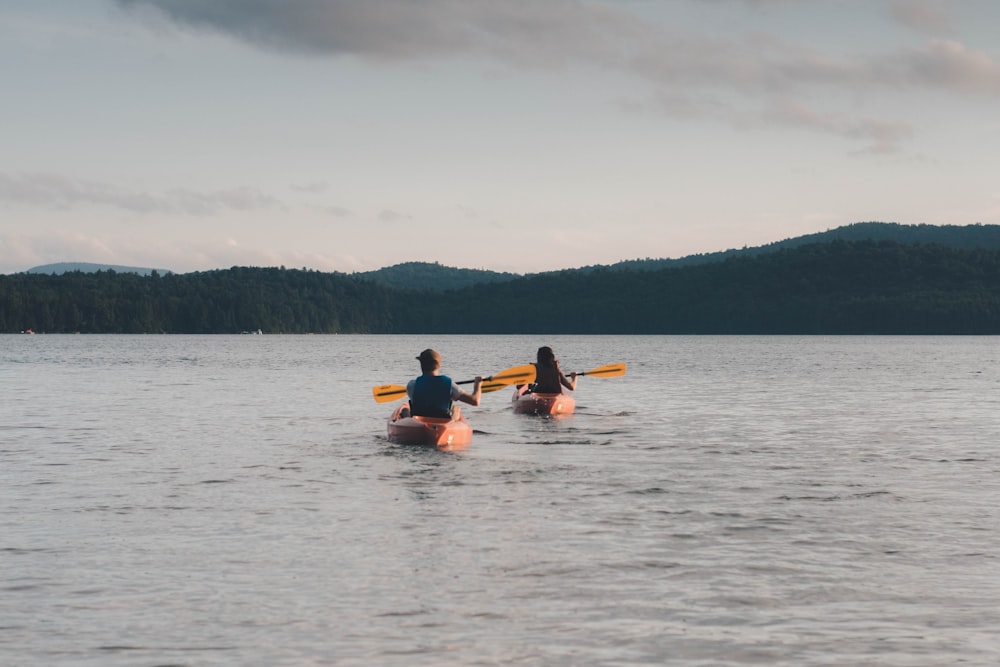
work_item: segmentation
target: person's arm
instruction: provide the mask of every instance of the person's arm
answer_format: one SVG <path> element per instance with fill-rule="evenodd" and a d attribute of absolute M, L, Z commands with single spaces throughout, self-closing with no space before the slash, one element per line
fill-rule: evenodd
<path fill-rule="evenodd" d="M 563 386 L 571 390 L 576 390 L 576 373 L 572 371 L 568 379 L 566 375 L 565 375 L 560 372 L 560 381 Z"/>
<path fill-rule="evenodd" d="M 477 376 L 474 380 L 474 386 L 471 394 L 459 390 L 459 395 L 455 397 L 455 399 L 473 406 L 477 406 L 480 404 L 481 396 L 481 386 L 483 379 L 481 376 Z"/>
<path fill-rule="evenodd" d="M 561 385 L 571 390 L 575 390 L 576 386 L 576 373 L 572 371 L 568 379 L 559 366 L 558 360 L 555 364 L 559 379 Z"/>

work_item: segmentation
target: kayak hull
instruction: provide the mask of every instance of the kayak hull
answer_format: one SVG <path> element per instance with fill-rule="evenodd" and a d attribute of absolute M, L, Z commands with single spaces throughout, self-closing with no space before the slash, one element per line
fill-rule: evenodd
<path fill-rule="evenodd" d="M 574 414 L 575 406 L 575 400 L 571 395 L 562 393 L 543 393 L 527 392 L 527 385 L 517 388 L 512 400 L 514 412 L 518 414 L 542 415 L 551 416 Z"/>
<path fill-rule="evenodd" d="M 468 446 L 472 441 L 473 428 L 455 405 L 456 414 L 451 418 L 438 418 L 418 416 L 403 416 L 401 412 L 409 406 L 405 402 L 394 410 L 387 424 L 388 440 L 394 443 L 408 445 L 422 445 L 433 446 L 443 449 L 459 449 Z"/>

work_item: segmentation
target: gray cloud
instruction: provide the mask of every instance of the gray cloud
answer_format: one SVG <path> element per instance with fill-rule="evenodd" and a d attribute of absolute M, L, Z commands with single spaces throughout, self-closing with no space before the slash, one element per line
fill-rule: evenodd
<path fill-rule="evenodd" d="M 283 204 L 275 198 L 251 187 L 239 187 L 226 190 L 207 192 L 200 192 L 188 190 L 170 190 L 161 200 L 167 213 L 173 211 L 196 216 L 210 216 L 224 210 L 246 211 L 284 209 Z"/>
<path fill-rule="evenodd" d="M 0 172 L 0 200 L 23 204 L 48 206 L 60 209 L 69 209 L 79 205 L 102 205 L 137 213 L 160 213 L 199 216 L 212 216 L 224 210 L 246 211 L 284 208 L 280 201 L 253 188 L 244 187 L 208 192 L 178 189 L 159 195 L 137 192 L 101 183 L 76 180 L 53 174 L 25 174 L 13 175 Z"/>
<path fill-rule="evenodd" d="M 180 26 L 213 31 L 262 48 L 295 54 L 355 56 L 383 60 L 478 57 L 517 67 L 585 66 L 624 71 L 651 85 L 650 100 L 671 101 L 670 108 L 693 116 L 702 114 L 708 99 L 744 99 L 764 108 L 779 100 L 820 91 L 832 99 L 886 90 L 941 91 L 951 94 L 1000 94 L 1000 64 L 984 52 L 978 52 L 957 41 L 936 40 L 908 50 L 862 53 L 849 57 L 828 54 L 772 36 L 757 35 L 723 39 L 706 34 L 684 33 L 648 22 L 628 11 L 630 3 L 593 4 L 574 0 L 534 0 L 530 2 L 497 2 L 493 0 L 283 0 L 114 0 L 122 8 L 156 14 Z M 892 1 L 889 8 L 896 20 L 928 30 L 949 25 L 942 1 Z M 853 120 L 838 124 L 843 127 L 903 127 L 899 120 Z M 750 7 L 787 4 L 787 0 L 739 0 Z M 873 136 L 876 132 L 840 132 L 841 136 Z M 888 132 L 901 142 L 912 131 Z M 712 101 L 710 115 L 720 115 L 721 107 Z"/>
<path fill-rule="evenodd" d="M 383 59 L 406 59 L 477 53 L 516 61 L 524 57 L 562 60 L 568 45 L 579 44 L 586 50 L 606 42 L 609 35 L 620 35 L 632 25 L 640 25 L 621 12 L 571 1 L 553 0 L 511 3 L 480 0 L 368 0 L 361 2 L 354 0 L 217 0 L 114 0 L 120 7 L 137 11 L 151 10 L 179 25 L 215 31 L 264 48 L 293 53 L 324 55 L 348 54 Z"/>
<path fill-rule="evenodd" d="M 345 207 L 337 205 L 325 205 L 321 206 L 315 205 L 307 206 L 308 209 L 318 214 L 338 218 L 344 218 L 351 217 L 353 214 L 351 210 Z"/>
<path fill-rule="evenodd" d="M 314 194 L 319 194 L 327 192 L 329 189 L 329 185 L 325 182 L 314 182 L 302 185 L 298 184 L 291 184 L 291 189 L 296 192 Z"/>
<path fill-rule="evenodd" d="M 1000 95 L 1000 64 L 984 52 L 971 50 L 959 42 L 943 40 L 932 40 L 923 48 L 895 54 L 888 54 L 872 68 L 876 80 L 891 85 L 936 89 L 960 93 Z"/>
<path fill-rule="evenodd" d="M 412 216 L 389 209 L 384 209 L 379 212 L 377 217 L 380 222 L 387 223 L 394 223 L 410 219 L 412 219 Z"/>
<path fill-rule="evenodd" d="M 681 118 L 696 116 L 730 124 L 739 129 L 773 127 L 811 131 L 838 137 L 863 144 L 861 154 L 884 155 L 901 153 L 906 142 L 914 136 L 914 128 L 906 122 L 864 117 L 838 111 L 822 110 L 794 98 L 778 98 L 764 101 L 763 106 L 750 110 L 739 108 L 719 98 L 662 96 L 649 103 L 626 103 L 627 107 L 635 111 L 650 111 Z"/>
<path fill-rule="evenodd" d="M 12 175 L 0 172 L 0 199 L 17 203 L 52 206 L 56 208 L 67 209 L 78 204 L 102 204 L 137 212 L 148 212 L 156 209 L 158 204 L 155 198 L 145 194 L 130 192 L 103 184 L 77 181 L 53 174 L 28 174 Z"/>
<path fill-rule="evenodd" d="M 730 39 L 677 32 L 646 22 L 614 5 L 598 5 L 569 0 L 538 0 L 510 3 L 487 0 L 285 0 L 279 3 L 262 0 L 114 0 L 123 8 L 154 11 L 178 25 L 214 31 L 262 48 L 299 54 L 332 55 L 346 54 L 385 59 L 407 59 L 478 55 L 520 65 L 587 64 L 625 70 L 657 83 L 680 83 L 711 87 L 720 85 L 757 90 L 802 85 L 855 85 L 886 84 L 965 88 L 954 81 L 983 80 L 979 87 L 1000 90 L 1000 70 L 996 61 L 957 42 L 931 41 L 922 49 L 893 53 L 875 52 L 850 59 L 832 57 L 773 37 L 759 36 Z M 893 1 L 891 10 L 900 20 L 932 26 L 948 23 L 941 2 Z M 898 65 L 894 69 L 880 65 L 887 59 Z"/>
<path fill-rule="evenodd" d="M 892 0 L 889 5 L 890 15 L 902 24 L 917 31 L 938 35 L 950 33 L 953 28 L 947 5 L 949 0 Z"/>
<path fill-rule="evenodd" d="M 344 207 L 335 205 L 323 208 L 322 211 L 332 216 L 341 218 L 351 216 L 351 210 Z"/>
<path fill-rule="evenodd" d="M 863 142 L 867 145 L 865 152 L 873 154 L 891 154 L 900 152 L 902 143 L 913 135 L 913 128 L 906 123 L 885 121 L 876 119 L 854 117 L 844 114 L 819 111 L 803 104 L 792 101 L 786 101 L 771 109 L 762 116 L 764 123 L 776 124 L 786 127 L 796 127 L 819 131 Z"/>
<path fill-rule="evenodd" d="M 847 93 L 910 89 L 919 92 L 933 90 L 963 94 L 1000 94 L 1000 63 L 984 52 L 971 49 L 959 42 L 935 39 L 909 49 L 837 58 L 771 38 L 755 36 L 738 42 L 698 38 L 682 38 L 688 42 L 681 51 L 692 55 L 688 57 L 670 56 L 665 52 L 649 51 L 633 60 L 633 69 L 646 79 L 666 85 L 684 85 L 684 89 L 726 90 L 749 96 L 767 95 L 799 90 L 830 89 Z"/>

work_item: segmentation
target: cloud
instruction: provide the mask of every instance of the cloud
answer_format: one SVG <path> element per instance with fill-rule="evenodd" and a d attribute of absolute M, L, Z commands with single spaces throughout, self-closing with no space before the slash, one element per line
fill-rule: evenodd
<path fill-rule="evenodd" d="M 164 213 L 180 213 L 196 216 L 212 216 L 224 210 L 247 211 L 283 209 L 284 205 L 275 198 L 251 187 L 239 187 L 231 189 L 208 192 L 200 192 L 188 190 L 171 190 L 162 199 Z"/>
<path fill-rule="evenodd" d="M 950 33 L 953 27 L 950 15 L 947 8 L 947 1 L 937 0 L 892 0 L 889 5 L 890 15 L 900 23 L 912 29 L 929 34 L 943 34 Z"/>
<path fill-rule="evenodd" d="M 290 186 L 292 190 L 301 193 L 318 194 L 327 192 L 329 189 L 329 185 L 325 182 L 315 182 L 301 185 L 297 184 L 293 184 Z"/>
<path fill-rule="evenodd" d="M 865 153 L 886 155 L 900 152 L 902 143 L 913 135 L 913 128 L 906 123 L 885 121 L 877 119 L 854 117 L 840 113 L 822 112 L 796 101 L 785 101 L 762 115 L 764 122 L 789 127 L 799 127 L 836 135 L 866 143 Z"/>
<path fill-rule="evenodd" d="M 385 223 L 393 223 L 402 221 L 412 219 L 412 216 L 388 209 L 383 209 L 377 216 L 379 221 Z"/>
<path fill-rule="evenodd" d="M 75 181 L 58 175 L 44 173 L 12 175 L 0 172 L 0 200 L 23 204 L 50 206 L 54 208 L 67 209 L 79 204 L 102 204 L 137 212 L 150 212 L 158 206 L 154 198 L 140 193 L 129 192 L 99 183 Z"/>
<path fill-rule="evenodd" d="M 893 53 L 875 52 L 850 58 L 838 58 L 767 35 L 721 38 L 689 31 L 672 30 L 624 11 L 621 4 L 602 5 L 569 0 L 535 0 L 531 2 L 506 3 L 489 0 L 366 0 L 285 0 L 279 3 L 256 0 L 114 0 L 122 8 L 151 11 L 177 25 L 220 33 L 257 47 L 290 53 L 334 56 L 343 55 L 401 60 L 479 55 L 517 65 L 579 64 L 624 70 L 655 83 L 736 88 L 755 92 L 805 85 L 849 86 L 879 83 L 952 86 L 939 77 L 914 77 L 924 65 L 939 72 L 945 65 L 956 76 L 984 80 L 983 86 L 1000 93 L 1000 66 L 985 53 L 973 51 L 956 42 L 932 41 L 923 49 Z M 911 23 L 946 24 L 942 2 L 908 0 L 891 4 L 894 16 Z M 880 65 L 887 59 L 895 64 L 894 68 Z M 770 0 L 775 4 L 788 4 L 783 0 Z"/>
<path fill-rule="evenodd" d="M 319 213 L 339 218 L 351 217 L 352 213 L 351 210 L 341 206 L 332 205 L 334 206 L 326 206 L 313 208 Z"/>
<path fill-rule="evenodd" d="M 872 70 L 877 81 L 891 85 L 929 88 L 960 93 L 995 95 L 1000 94 L 1000 64 L 985 52 L 971 50 L 959 42 L 946 40 L 932 40 L 923 48 L 895 54 L 887 54 Z"/>
<path fill-rule="evenodd" d="M 62 209 L 70 209 L 80 205 L 100 205 L 136 213 L 159 213 L 195 216 L 213 216 L 225 210 L 249 211 L 285 208 L 280 201 L 253 188 L 243 187 L 207 192 L 201 192 L 184 189 L 175 189 L 159 195 L 133 191 L 108 184 L 70 179 L 59 175 L 43 173 L 11 175 L 0 171 L 0 201 Z"/>
<path fill-rule="evenodd" d="M 217 32 L 263 48 L 293 53 L 320 55 L 351 55 L 383 59 L 408 59 L 460 54 L 480 53 L 518 60 L 523 53 L 556 55 L 580 38 L 586 44 L 605 41 L 605 34 L 618 33 L 632 21 L 628 15 L 599 6 L 564 0 L 541 0 L 513 3 L 484 0 L 368 0 L 284 0 L 280 2 L 254 0 L 115 0 L 120 7 L 135 11 L 148 10 L 179 25 Z"/>
<path fill-rule="evenodd" d="M 279 2 L 252 0 L 114 0 L 121 8 L 158 17 L 179 26 L 218 33 L 265 50 L 312 56 L 350 56 L 390 62 L 436 58 L 479 58 L 520 68 L 587 67 L 622 72 L 647 84 L 650 103 L 637 105 L 648 109 L 655 105 L 675 116 L 725 118 L 727 107 L 752 105 L 764 109 L 781 99 L 815 93 L 834 99 L 904 90 L 956 94 L 1000 94 L 1000 62 L 957 41 L 933 40 L 916 47 L 862 52 L 848 55 L 825 53 L 813 45 L 792 43 L 779 35 L 753 34 L 721 37 L 647 19 L 628 2 L 599 4 L 577 0 L 534 0 L 530 2 L 497 2 L 493 0 L 286 0 Z M 888 5 L 893 18 L 907 25 L 940 32 L 950 25 L 944 1 L 895 0 Z M 885 147 L 913 135 L 899 119 L 856 119 L 833 122 L 839 136 L 868 140 L 876 136 L 895 137 Z M 738 0 L 753 11 L 792 4 L 786 0 Z M 828 121 L 810 124 L 819 131 L 832 126 Z"/>

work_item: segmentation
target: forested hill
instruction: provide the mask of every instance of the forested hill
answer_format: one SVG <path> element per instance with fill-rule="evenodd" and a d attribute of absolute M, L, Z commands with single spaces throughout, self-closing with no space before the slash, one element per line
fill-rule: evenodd
<path fill-rule="evenodd" d="M 197 273 L 142 276 L 111 272 L 0 276 L 0 331 L 141 333 L 233 333 L 261 329 L 266 333 L 546 333 L 895 334 L 1000 334 L 1000 250 L 950 248 L 938 245 L 907 245 L 886 241 L 835 241 L 729 258 L 723 261 L 647 271 L 601 269 L 529 276 L 498 283 L 477 285 L 438 294 L 392 288 L 350 275 L 299 270 L 242 268 Z"/>
<path fill-rule="evenodd" d="M 891 241 L 903 244 L 936 244 L 953 248 L 975 248 L 1000 250 L 1000 225 L 903 225 L 895 223 L 861 222 L 814 234 L 786 239 L 762 246 L 741 248 L 675 258 L 625 260 L 611 265 L 595 265 L 565 270 L 583 273 L 605 269 L 615 271 L 623 270 L 648 271 L 721 261 L 735 257 L 768 253 L 783 249 L 838 240 L 861 241 Z M 438 292 L 465 288 L 476 284 L 508 282 L 525 276 L 513 273 L 445 266 L 437 262 L 407 262 L 375 270 L 350 274 L 358 278 L 394 288 Z M 28 273 L 60 274 L 78 271 L 85 273 L 110 270 L 120 273 L 133 273 L 148 275 L 155 272 L 165 276 L 170 270 L 76 262 L 43 265 L 28 269 Z"/>
<path fill-rule="evenodd" d="M 354 276 L 396 288 L 433 291 L 437 292 L 467 287 L 476 284 L 503 282 L 519 278 L 519 274 L 496 272 L 487 270 L 455 268 L 444 266 L 438 263 L 408 262 L 373 271 L 356 273 Z"/>
<path fill-rule="evenodd" d="M 1000 250 L 965 250 L 926 245 L 905 245 L 889 242 L 834 242 L 779 250 L 772 253 L 734 257 L 720 262 L 651 271 L 595 271 L 590 273 L 532 277 L 495 287 L 478 286 L 455 296 L 452 307 L 465 302 L 469 322 L 476 322 L 477 329 L 502 333 L 747 334 L 1000 334 Z M 464 331 L 441 321 L 438 330 Z M 425 321 L 421 327 L 434 329 Z"/>
<path fill-rule="evenodd" d="M 599 270 L 620 270 L 649 271 L 722 261 L 736 257 L 758 255 L 806 245 L 836 241 L 890 241 L 902 244 L 936 244 L 952 248 L 974 248 L 1000 250 L 1000 225 L 908 225 L 878 222 L 861 222 L 813 234 L 791 238 L 760 246 L 691 255 L 679 258 L 653 258 L 626 260 L 610 265 L 596 265 L 567 270 L 584 273 Z M 353 275 L 392 287 L 439 292 L 484 283 L 507 282 L 524 276 L 487 270 L 455 268 L 435 263 L 410 262 Z"/>
<path fill-rule="evenodd" d="M 825 231 L 787 239 L 760 246 L 691 255 L 676 259 L 645 259 L 627 260 L 611 265 L 611 269 L 651 270 L 721 261 L 739 256 L 756 255 L 807 245 L 837 241 L 888 241 L 907 245 L 916 244 L 934 244 L 951 248 L 1000 250 L 1000 225 L 908 225 L 880 222 L 860 222 Z"/>
<path fill-rule="evenodd" d="M 896 223 L 870 222 L 861 222 L 818 233 L 806 235 L 763 246 L 760 249 L 796 247 L 809 244 L 839 240 L 852 241 L 889 241 L 905 244 L 935 244 L 953 248 L 1000 250 L 1000 225 L 989 225 L 977 224 L 961 226 L 953 225 L 904 225 Z"/>

